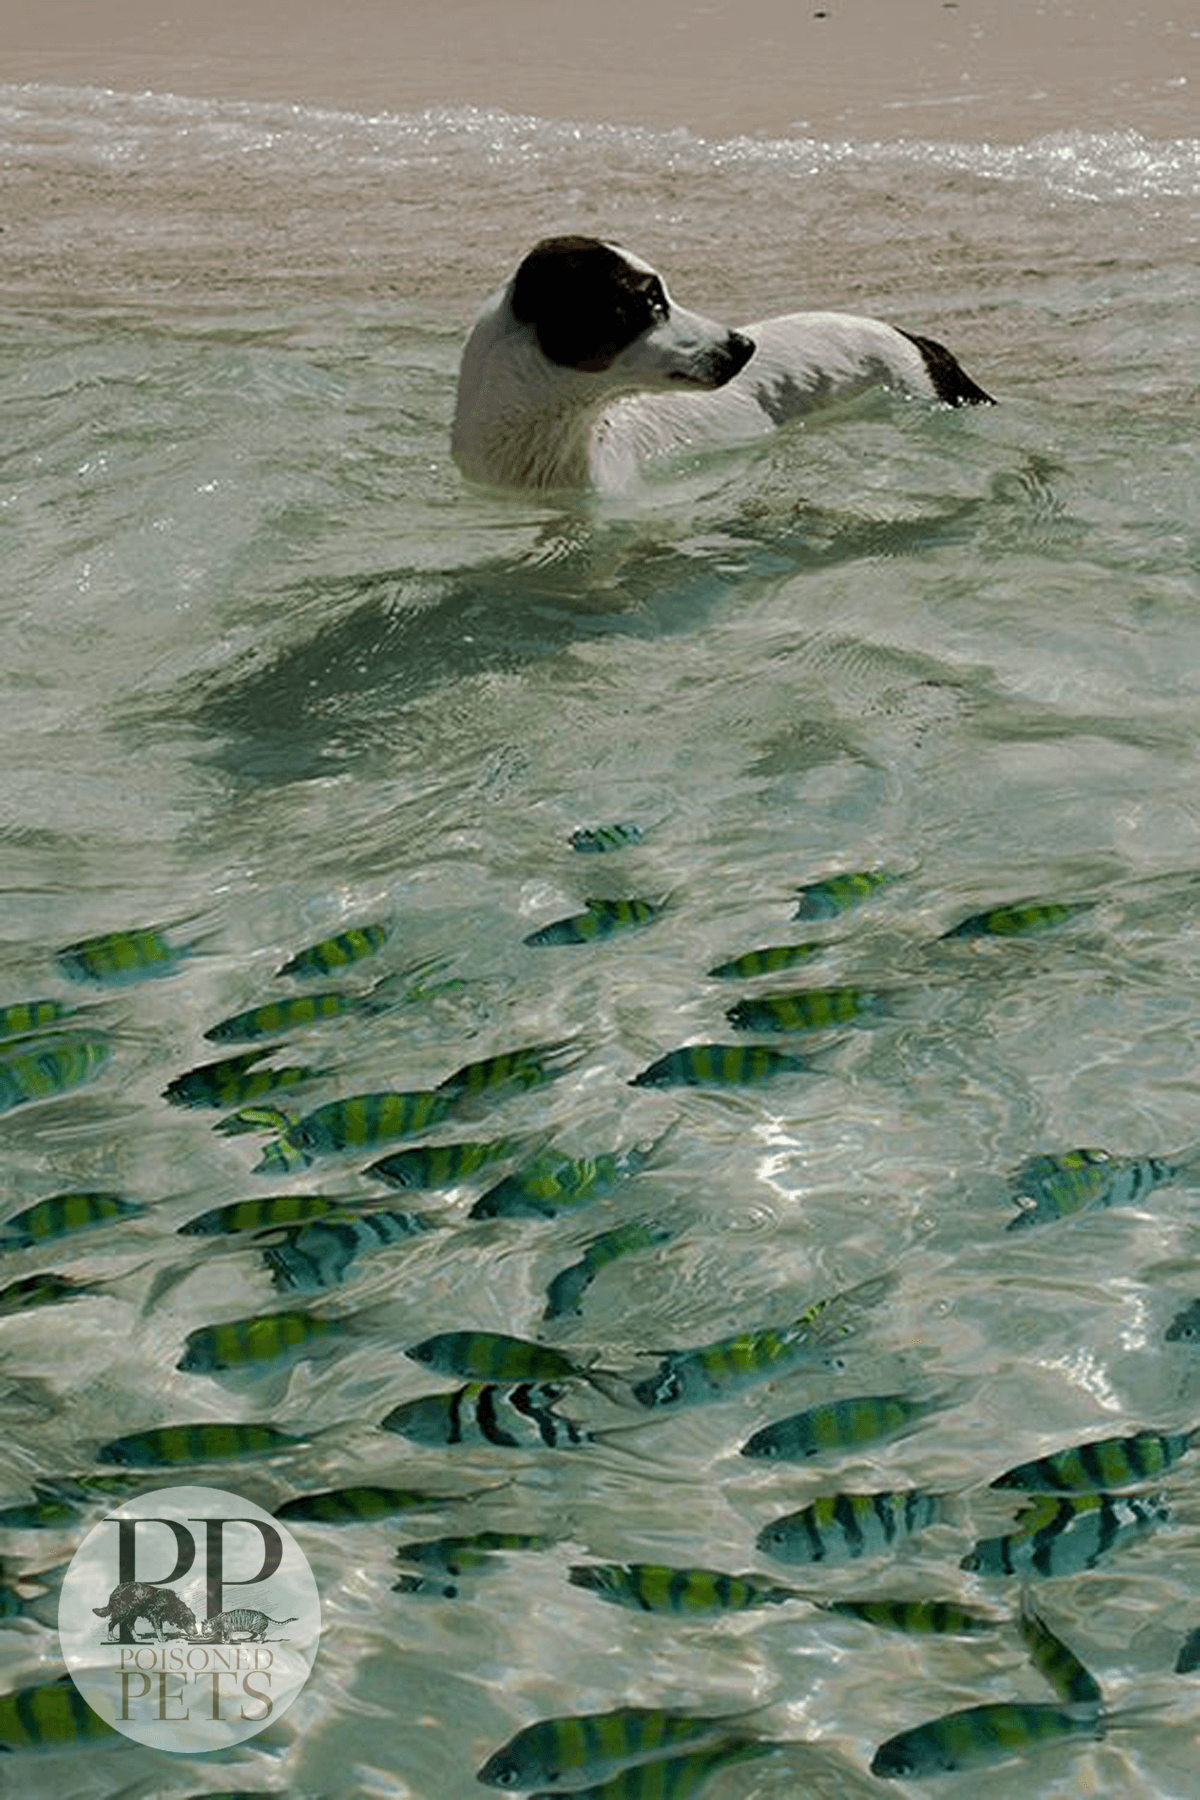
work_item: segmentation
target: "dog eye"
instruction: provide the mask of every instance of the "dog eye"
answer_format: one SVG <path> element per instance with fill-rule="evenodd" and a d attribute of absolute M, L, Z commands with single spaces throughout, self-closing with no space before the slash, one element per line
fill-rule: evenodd
<path fill-rule="evenodd" d="M 652 315 L 656 320 L 663 321 L 668 319 L 670 309 L 662 283 L 655 279 L 647 283 L 644 292 L 644 297 Z"/>

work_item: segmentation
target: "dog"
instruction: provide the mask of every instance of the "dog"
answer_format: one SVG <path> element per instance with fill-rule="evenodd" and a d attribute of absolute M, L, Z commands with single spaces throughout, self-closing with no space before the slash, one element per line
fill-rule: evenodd
<path fill-rule="evenodd" d="M 119 1584 L 114 1588 L 106 1605 L 91 1609 L 100 1617 L 109 1619 L 108 1635 L 102 1642 L 114 1642 L 120 1624 L 128 1624 L 132 1631 L 138 1617 L 150 1620 L 156 1640 L 163 1641 L 163 1624 L 173 1625 L 179 1634 L 189 1635 L 197 1631 L 194 1611 L 170 1588 L 134 1581 Z"/>
<path fill-rule="evenodd" d="M 463 348 L 451 449 L 461 472 L 472 481 L 501 488 L 622 490 L 644 460 L 664 451 L 749 441 L 815 409 L 879 388 L 957 406 L 994 403 L 941 344 L 872 318 L 829 312 L 793 313 L 732 330 L 674 304 L 655 269 L 617 244 L 573 234 L 543 239 L 525 256 L 508 283 L 484 305 Z"/>

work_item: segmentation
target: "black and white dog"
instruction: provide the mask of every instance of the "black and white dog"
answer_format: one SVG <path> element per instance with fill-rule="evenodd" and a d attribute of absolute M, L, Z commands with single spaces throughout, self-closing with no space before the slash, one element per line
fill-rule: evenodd
<path fill-rule="evenodd" d="M 619 246 L 579 235 L 543 239 L 529 252 L 506 285 L 488 301 L 473 326 L 462 357 L 452 440 L 453 456 L 468 479 L 505 488 L 624 488 L 642 460 L 664 450 L 745 442 L 815 408 L 880 387 L 957 406 L 991 401 L 942 345 L 871 318 L 826 312 L 788 314 L 732 330 L 674 304 L 655 270 Z"/>

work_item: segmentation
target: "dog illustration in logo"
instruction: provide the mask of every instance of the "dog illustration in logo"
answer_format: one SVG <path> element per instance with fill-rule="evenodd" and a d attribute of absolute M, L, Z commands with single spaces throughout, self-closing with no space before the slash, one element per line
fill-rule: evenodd
<path fill-rule="evenodd" d="M 126 1623 L 132 1628 L 139 1617 L 150 1620 L 155 1638 L 160 1642 L 164 1639 L 163 1625 L 174 1626 L 178 1634 L 190 1636 L 197 1630 L 194 1611 L 170 1588 L 134 1581 L 119 1584 L 113 1589 L 106 1606 L 91 1609 L 99 1616 L 109 1618 L 108 1636 L 101 1641 L 108 1643 L 115 1642 L 119 1626 Z"/>

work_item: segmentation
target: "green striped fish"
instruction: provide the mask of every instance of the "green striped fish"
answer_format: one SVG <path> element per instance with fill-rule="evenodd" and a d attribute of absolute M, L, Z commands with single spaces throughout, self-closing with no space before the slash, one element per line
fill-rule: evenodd
<path fill-rule="evenodd" d="M 779 1746 L 758 1739 L 727 1737 L 710 1746 L 624 1768 L 605 1781 L 572 1790 L 573 1800 L 686 1800 L 706 1787 L 712 1777 L 727 1768 L 772 1754 Z M 537 1792 L 529 1800 L 556 1800 L 560 1790 Z"/>
<path fill-rule="evenodd" d="M 577 1788 L 580 1782 L 601 1779 L 628 1765 L 658 1759 L 682 1748 L 712 1741 L 728 1730 L 730 1717 L 699 1716 L 656 1708 L 620 1707 L 607 1712 L 547 1718 L 525 1727 L 492 1754 L 477 1772 L 477 1780 L 492 1787 L 529 1788 L 544 1782 Z"/>
<path fill-rule="evenodd" d="M 581 854 L 602 854 L 628 847 L 641 842 L 644 834 L 640 826 L 632 822 L 619 822 L 592 828 L 579 828 L 572 832 L 570 842 L 572 849 Z"/>
<path fill-rule="evenodd" d="M 470 1218 L 515 1217 L 549 1218 L 607 1197 L 621 1184 L 644 1169 L 673 1133 L 673 1126 L 652 1142 L 617 1152 L 604 1152 L 591 1157 L 571 1157 L 550 1148 L 540 1152 L 483 1194 L 471 1207 Z"/>
<path fill-rule="evenodd" d="M 16 1002 L 0 1005 L 0 1039 L 30 1035 L 59 1024 L 62 1020 L 75 1014 L 79 1009 L 65 1002 L 52 999 L 36 999 L 31 1001 Z"/>
<path fill-rule="evenodd" d="M 63 947 L 56 955 L 59 965 L 70 979 L 83 982 L 122 984 L 169 975 L 190 952 L 190 946 L 173 947 L 160 927 L 147 927 L 116 931 L 89 937 Z"/>
<path fill-rule="evenodd" d="M 807 989 L 766 994 L 744 999 L 727 1009 L 725 1016 L 737 1031 L 796 1033 L 821 1030 L 860 1023 L 878 1016 L 885 1006 L 885 995 L 853 986 L 822 989 Z"/>
<path fill-rule="evenodd" d="M 311 1081 L 330 1072 L 322 1068 L 291 1066 L 261 1068 L 253 1066 L 273 1052 L 268 1046 L 243 1052 L 189 1069 L 171 1081 L 162 1092 L 170 1104 L 193 1108 L 237 1108 L 273 1093 Z"/>
<path fill-rule="evenodd" d="M 533 1383 L 503 1385 L 487 1382 L 473 1382 L 452 1391 L 432 1394 L 396 1405 L 381 1422 L 380 1428 L 421 1444 L 440 1446 L 466 1444 L 521 1449 L 569 1449 L 592 1440 L 589 1433 L 574 1421 L 554 1409 L 565 1390 L 561 1384 Z"/>
<path fill-rule="evenodd" d="M 1172 1342 L 1193 1342 L 1200 1341 L 1200 1298 L 1196 1298 L 1183 1307 L 1173 1318 L 1166 1329 L 1165 1336 L 1166 1340 Z"/>
<path fill-rule="evenodd" d="M 564 1352 L 543 1344 L 502 1333 L 482 1330 L 454 1330 L 436 1334 L 406 1348 L 405 1355 L 439 1372 L 494 1383 L 557 1382 L 587 1374 L 585 1370 Z"/>
<path fill-rule="evenodd" d="M 382 1091 L 361 1093 L 326 1103 L 298 1119 L 282 1133 L 276 1143 L 311 1157 L 369 1150 L 392 1139 L 403 1138 L 432 1128 L 445 1120 L 453 1110 L 453 1098 L 438 1090 Z M 274 1146 L 268 1146 L 253 1172 L 260 1173 L 275 1170 Z"/>
<path fill-rule="evenodd" d="M 758 1083 L 781 1075 L 808 1071 L 808 1065 L 798 1056 L 759 1045 L 702 1043 L 686 1045 L 667 1053 L 631 1078 L 629 1084 L 640 1087 L 697 1086 L 728 1086 Z"/>
<path fill-rule="evenodd" d="M 118 1195 L 105 1192 L 67 1192 L 46 1197 L 5 1221 L 0 1236 L 0 1250 L 24 1249 L 72 1234 L 101 1227 L 119 1220 L 144 1215 L 148 1209 L 143 1203 L 127 1200 Z"/>
<path fill-rule="evenodd" d="M 42 1306 L 68 1302 L 102 1290 L 103 1283 L 77 1280 L 46 1271 L 16 1279 L 0 1289 L 0 1317 L 35 1309 Z"/>
<path fill-rule="evenodd" d="M 898 877 L 885 871 L 840 872 L 797 890 L 798 904 L 793 917 L 798 920 L 824 920 L 837 917 L 866 900 L 882 886 Z"/>
<path fill-rule="evenodd" d="M 1174 1665 L 1174 1672 L 1182 1674 L 1192 1673 L 1200 1669 L 1200 1625 L 1191 1631 L 1181 1646 Z"/>
<path fill-rule="evenodd" d="M 0 1751 L 58 1751 L 79 1746 L 94 1749 L 102 1743 L 125 1744 L 128 1740 L 88 1705 L 70 1677 L 65 1675 L 57 1680 L 32 1684 L 0 1695 Z"/>
<path fill-rule="evenodd" d="M 307 979 L 331 974 L 378 953 L 391 935 L 391 926 L 376 922 L 347 929 L 317 942 L 296 953 L 276 970 L 277 975 Z"/>
<path fill-rule="evenodd" d="M 619 1259 L 642 1250 L 666 1243 L 676 1236 L 679 1228 L 640 1221 L 629 1221 L 591 1239 L 579 1261 L 559 1271 L 547 1286 L 547 1303 L 541 1317 L 549 1320 L 580 1312 L 584 1294 L 603 1270 Z"/>
<path fill-rule="evenodd" d="M 319 1292 L 344 1283 L 353 1264 L 361 1255 L 384 1249 L 434 1229 L 436 1224 L 428 1215 L 374 1208 L 359 1212 L 344 1211 L 319 1218 L 290 1235 L 288 1243 L 264 1249 L 263 1257 L 277 1289 L 298 1292 Z"/>
<path fill-rule="evenodd" d="M 1044 1677 L 1060 1699 L 1072 1704 L 1092 1705 L 1099 1708 L 1104 1698 L 1100 1686 L 1073 1651 L 1053 1633 L 1024 1597 L 1018 1617 L 1018 1626 L 1034 1666 Z"/>
<path fill-rule="evenodd" d="M 455 1576 L 495 1565 L 498 1553 L 535 1552 L 552 1547 L 557 1540 L 545 1535 L 506 1531 L 484 1530 L 477 1533 L 401 1543 L 396 1550 L 397 1560 Z"/>
<path fill-rule="evenodd" d="M 745 1457 L 798 1461 L 824 1452 L 838 1452 L 884 1441 L 908 1430 L 943 1403 L 941 1396 L 920 1400 L 900 1394 L 858 1396 L 824 1403 L 767 1425 L 752 1435 L 739 1451 Z"/>
<path fill-rule="evenodd" d="M 482 1097 L 493 1098 L 510 1089 L 524 1091 L 543 1085 L 572 1066 L 582 1052 L 569 1039 L 529 1045 L 496 1054 L 465 1064 L 438 1084 L 438 1091 L 463 1099 Z"/>
<path fill-rule="evenodd" d="M 1165 1499 L 1160 1493 L 1117 1497 L 1106 1494 L 1042 1496 L 1021 1511 L 1011 1532 L 976 1542 L 959 1567 L 989 1575 L 1035 1574 L 1050 1578 L 1094 1568 L 1103 1558 L 1130 1539 L 1148 1533 L 1170 1515 Z"/>
<path fill-rule="evenodd" d="M 871 1773 L 883 1779 L 912 1779 L 979 1768 L 1028 1754 L 1044 1746 L 1081 1738 L 1098 1739 L 1105 1735 L 1104 1715 L 1098 1705 L 1071 1706 L 1003 1700 L 951 1712 L 896 1734 L 878 1747 L 870 1764 Z"/>
<path fill-rule="evenodd" d="M 1135 1204 L 1155 1188 L 1178 1178 L 1180 1165 L 1155 1157 L 1117 1157 L 1102 1149 L 1081 1148 L 1058 1154 L 1040 1154 L 1029 1159 L 1016 1173 L 1013 1200 L 1022 1209 L 1007 1225 L 1009 1232 L 1062 1219 L 1091 1208 Z"/>
<path fill-rule="evenodd" d="M 341 1017 L 348 1013 L 367 1009 L 370 1004 L 369 996 L 330 990 L 283 996 L 257 1005 L 225 1018 L 204 1032 L 205 1038 L 217 1042 L 248 1042 L 263 1038 L 282 1036 L 293 1030 Z"/>
<path fill-rule="evenodd" d="M 994 1630 L 1001 1621 L 972 1611 L 953 1601 L 880 1598 L 873 1600 L 840 1600 L 815 1602 L 823 1610 L 858 1619 L 879 1628 L 917 1635 L 974 1635 Z"/>
<path fill-rule="evenodd" d="M 638 1563 L 573 1565 L 567 1570 L 570 1584 L 595 1593 L 601 1600 L 630 1609 L 695 1617 L 715 1616 L 780 1604 L 804 1598 L 799 1592 L 752 1573 L 735 1574 L 703 1568 Z"/>
<path fill-rule="evenodd" d="M 810 960 L 828 947 L 824 942 L 803 942 L 799 943 L 766 946 L 751 950 L 715 966 L 708 971 L 710 977 L 721 979 L 751 978 L 784 972 Z"/>
<path fill-rule="evenodd" d="M 943 1502 L 939 1496 L 916 1490 L 825 1495 L 806 1507 L 773 1520 L 760 1530 L 755 1541 L 758 1549 L 788 1564 L 837 1563 L 881 1554 L 896 1543 L 923 1530 L 943 1517 Z"/>
<path fill-rule="evenodd" d="M 179 1235 L 231 1235 L 247 1231 L 260 1232 L 306 1223 L 333 1214 L 344 1214 L 360 1197 L 355 1196 L 296 1192 L 270 1195 L 233 1202 L 206 1211 L 177 1228 Z"/>
<path fill-rule="evenodd" d="M 0 1530 L 23 1530 L 62 1529 L 75 1526 L 80 1519 L 80 1507 L 70 1500 L 43 1492 L 33 1501 L 20 1503 L 0 1509 Z"/>
<path fill-rule="evenodd" d="M 1192 1431 L 1169 1433 L 1146 1431 L 1131 1436 L 1092 1440 L 1016 1466 L 991 1481 L 991 1487 L 1039 1491 L 1101 1492 L 1151 1480 L 1161 1475 L 1193 1447 L 1196 1434 Z"/>
<path fill-rule="evenodd" d="M 492 1163 L 518 1155 L 528 1148 L 528 1139 L 502 1137 L 487 1141 L 466 1141 L 443 1144 L 417 1146 L 385 1156 L 366 1168 L 364 1174 L 375 1176 L 396 1188 L 446 1188 L 458 1185 Z"/>
<path fill-rule="evenodd" d="M 305 1446 L 309 1440 L 263 1423 L 206 1420 L 192 1423 L 162 1425 L 115 1438 L 101 1446 L 97 1454 L 98 1462 L 132 1467 L 160 1468 L 271 1456 Z"/>
<path fill-rule="evenodd" d="M 1034 900 L 1023 900 L 988 909 L 969 915 L 943 934 L 944 938 L 988 936 L 1012 937 L 1033 935 L 1064 923 L 1087 909 L 1090 903 L 1041 902 Z"/>
<path fill-rule="evenodd" d="M 662 904 L 639 898 L 609 899 L 591 898 L 584 901 L 586 911 L 555 920 L 525 936 L 523 943 L 528 946 L 572 945 L 590 942 L 609 937 L 622 930 L 647 924 L 657 918 L 664 909 Z"/>
<path fill-rule="evenodd" d="M 296 1122 L 299 1115 L 269 1103 L 245 1105 L 214 1123 L 213 1130 L 223 1135 L 232 1136 L 268 1132 L 284 1133 Z"/>
<path fill-rule="evenodd" d="M 348 1320 L 318 1316 L 303 1310 L 291 1309 L 272 1313 L 248 1316 L 196 1328 L 187 1334 L 183 1353 L 175 1365 L 182 1372 L 206 1374 L 242 1369 L 263 1369 L 281 1367 L 317 1353 L 346 1337 L 352 1328 Z"/>
<path fill-rule="evenodd" d="M 15 1040 L 0 1057 L 0 1113 L 31 1103 L 55 1099 L 88 1082 L 106 1066 L 112 1049 L 107 1039 L 98 1036 L 66 1035 L 59 1037 Z"/>
<path fill-rule="evenodd" d="M 372 1522 L 420 1509 L 443 1506 L 463 1498 L 463 1495 L 445 1495 L 410 1489 L 375 1485 L 356 1485 L 299 1495 L 277 1507 L 274 1516 L 290 1524 L 297 1521 L 340 1525 Z"/>

